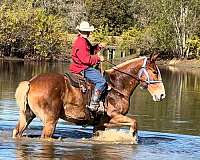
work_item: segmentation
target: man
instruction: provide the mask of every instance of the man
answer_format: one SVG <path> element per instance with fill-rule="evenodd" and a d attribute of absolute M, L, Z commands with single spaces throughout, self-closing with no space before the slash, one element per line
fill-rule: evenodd
<path fill-rule="evenodd" d="M 101 50 L 104 46 L 100 45 L 98 45 L 92 46 L 88 39 L 90 32 L 94 31 L 94 27 L 89 24 L 88 22 L 84 21 L 82 21 L 79 26 L 78 25 L 76 29 L 80 32 L 79 33 L 72 46 L 72 62 L 70 66 L 70 70 L 72 73 L 81 74 L 83 75 L 89 80 L 95 84 L 95 87 L 93 95 L 91 99 L 91 102 L 89 107 L 88 108 L 92 111 L 97 111 L 98 107 L 99 107 L 99 103 L 102 92 L 106 89 L 107 84 L 105 79 L 103 77 L 99 70 L 95 69 L 93 66 L 98 64 L 105 59 L 104 58 L 103 56 L 97 54 L 97 52 Z"/>

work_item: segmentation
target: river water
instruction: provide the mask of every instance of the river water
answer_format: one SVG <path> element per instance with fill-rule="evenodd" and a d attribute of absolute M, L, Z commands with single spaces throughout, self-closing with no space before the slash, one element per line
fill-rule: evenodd
<path fill-rule="evenodd" d="M 91 140 L 92 132 L 92 127 L 90 126 L 84 128 L 81 126 L 77 126 L 64 121 L 60 120 L 57 126 L 55 134 L 55 140 L 48 141 L 38 139 L 41 133 L 42 125 L 39 119 L 34 119 L 25 133 L 28 137 L 15 140 L 11 138 L 12 130 L 15 126 L 18 120 L 18 107 L 15 101 L 14 96 L 17 85 L 21 81 L 29 79 L 35 75 L 46 72 L 56 72 L 63 73 L 68 69 L 68 64 L 64 63 L 58 63 L 14 62 L 1 60 L 0 63 L 0 159 L 56 159 L 77 160 L 96 159 L 115 160 L 135 159 L 148 160 L 173 159 L 177 160 L 188 159 L 200 159 L 200 83 L 200 69 L 188 68 L 183 69 L 172 67 L 160 66 L 160 68 L 166 91 L 166 98 L 161 102 L 153 102 L 152 98 L 148 92 L 141 90 L 138 86 L 131 98 L 130 110 L 128 115 L 137 119 L 139 127 L 139 135 L 140 139 L 139 144 L 134 145 L 127 143 L 98 142 Z M 123 128 L 123 131 L 128 132 L 128 128 Z M 62 139 L 57 138 L 62 136 Z"/>

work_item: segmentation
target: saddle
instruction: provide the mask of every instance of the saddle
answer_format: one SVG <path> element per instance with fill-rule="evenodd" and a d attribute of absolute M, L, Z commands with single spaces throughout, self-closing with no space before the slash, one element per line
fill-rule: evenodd
<path fill-rule="evenodd" d="M 66 72 L 64 75 L 65 77 L 69 79 L 72 86 L 78 88 L 80 88 L 81 92 L 85 93 L 87 90 L 87 82 L 86 78 L 82 75 L 69 72 Z"/>
<path fill-rule="evenodd" d="M 86 78 L 82 75 L 69 72 L 67 72 L 63 75 L 66 77 L 70 80 L 72 86 L 77 88 L 81 88 L 81 90 L 84 94 L 87 90 L 87 83 L 88 79 L 87 81 Z M 109 77 L 107 73 L 107 72 L 104 71 L 104 77 L 109 84 L 111 82 Z M 110 88 L 106 89 L 109 90 L 110 90 Z M 91 83 L 90 81 L 89 83 Z"/>

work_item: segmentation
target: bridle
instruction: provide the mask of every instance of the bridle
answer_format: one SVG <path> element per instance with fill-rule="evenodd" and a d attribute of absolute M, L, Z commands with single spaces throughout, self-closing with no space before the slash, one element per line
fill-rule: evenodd
<path fill-rule="evenodd" d="M 141 78 L 144 74 L 146 76 L 146 80 L 142 80 L 143 83 L 144 81 L 147 85 L 157 83 L 162 83 L 162 80 L 151 80 L 149 74 L 148 75 L 146 64 L 147 66 L 147 57 L 144 57 L 144 61 L 142 66 L 138 73 L 138 78 L 141 82 Z M 158 77 L 161 77 L 161 74 L 159 69 L 156 64 L 156 68 L 158 73 Z"/>
<path fill-rule="evenodd" d="M 120 70 L 121 69 L 117 68 L 117 65 L 109 61 L 105 60 L 107 62 L 116 67 L 111 68 L 121 73 L 128 75 L 133 78 L 141 82 L 147 83 L 146 84 L 147 87 L 149 84 L 162 83 L 163 83 L 162 80 L 151 80 L 148 72 L 147 71 L 147 59 L 149 58 L 145 57 L 144 56 L 144 60 L 143 65 L 142 65 L 140 70 L 139 71 L 137 76 L 134 76 L 130 74 Z M 156 64 L 157 73 L 158 71 L 158 76 L 161 77 L 161 74 L 159 69 Z M 146 76 L 146 80 L 142 80 L 141 78 L 144 74 Z"/>

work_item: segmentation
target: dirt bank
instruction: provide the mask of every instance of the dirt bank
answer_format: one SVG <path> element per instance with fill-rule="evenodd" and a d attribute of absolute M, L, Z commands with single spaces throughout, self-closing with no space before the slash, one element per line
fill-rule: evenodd
<path fill-rule="evenodd" d="M 173 66 L 177 67 L 192 68 L 200 68 L 200 60 L 194 59 L 188 60 L 182 59 L 184 60 L 177 59 L 174 59 L 170 60 L 158 60 L 157 63 L 159 65 Z M 29 58 L 25 59 L 13 57 L 0 57 L 0 60 L 13 61 L 42 61 L 39 59 L 35 59 Z M 68 56 L 69 57 L 64 57 L 51 60 L 48 58 L 42 60 L 44 61 L 50 61 L 61 62 L 65 62 L 69 63 L 70 61 L 70 57 Z M 129 59 L 133 58 L 134 57 L 129 58 L 131 57 L 126 57 L 126 58 L 114 61 L 114 63 L 118 64 L 123 62 Z"/>
<path fill-rule="evenodd" d="M 162 65 L 173 66 L 177 67 L 192 68 L 200 68 L 200 60 L 194 59 L 188 60 L 182 59 L 184 60 L 176 59 L 171 59 L 173 60 L 168 60 L 164 61 L 162 60 L 158 61 L 158 64 Z"/>

